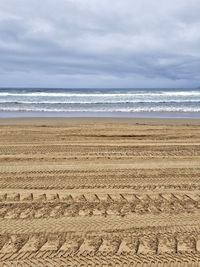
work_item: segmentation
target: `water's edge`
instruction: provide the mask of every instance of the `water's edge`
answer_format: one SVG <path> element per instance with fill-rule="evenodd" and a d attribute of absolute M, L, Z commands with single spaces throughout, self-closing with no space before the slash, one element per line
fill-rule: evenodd
<path fill-rule="evenodd" d="M 0 118 L 152 118 L 173 119 L 200 119 L 200 113 L 176 113 L 170 112 L 172 113 L 167 113 L 161 112 L 163 113 L 154 112 L 130 113 L 122 112 L 124 113 L 116 112 L 112 112 L 114 113 L 108 112 L 109 113 L 103 112 L 100 113 L 98 112 L 49 112 L 0 112 Z"/>

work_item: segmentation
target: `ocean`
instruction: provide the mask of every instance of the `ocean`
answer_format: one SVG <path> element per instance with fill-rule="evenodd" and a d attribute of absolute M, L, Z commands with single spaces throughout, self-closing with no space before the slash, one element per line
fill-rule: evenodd
<path fill-rule="evenodd" d="M 114 89 L 43 89 L 21 88 L 14 89 L 4 88 L 0 88 L 0 118 L 13 117 L 96 117 L 155 117 L 164 118 L 200 118 L 200 89 Z"/>

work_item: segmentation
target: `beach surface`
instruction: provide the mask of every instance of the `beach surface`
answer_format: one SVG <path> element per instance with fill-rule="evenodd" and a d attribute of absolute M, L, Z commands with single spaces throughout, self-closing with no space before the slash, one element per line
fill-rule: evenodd
<path fill-rule="evenodd" d="M 135 266 L 199 266 L 200 262 L 200 120 L 151 119 L 69 118 L 24 118 L 19 119 L 0 119 L 0 266 Z"/>

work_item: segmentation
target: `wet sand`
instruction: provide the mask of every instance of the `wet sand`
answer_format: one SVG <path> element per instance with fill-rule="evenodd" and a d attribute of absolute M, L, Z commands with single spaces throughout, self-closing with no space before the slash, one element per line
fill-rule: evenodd
<path fill-rule="evenodd" d="M 67 118 L 33 119 L 0 119 L 0 266 L 198 266 L 200 260 L 200 120 L 150 119 L 139 119 L 79 118 L 73 119 Z"/>

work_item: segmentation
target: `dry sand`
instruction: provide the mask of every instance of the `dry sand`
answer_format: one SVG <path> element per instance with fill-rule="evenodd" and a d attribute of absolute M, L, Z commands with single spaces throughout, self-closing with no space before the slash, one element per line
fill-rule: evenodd
<path fill-rule="evenodd" d="M 200 120 L 190 120 L 100 119 L 5 119 L 0 122 L 0 266 L 116 266 L 199 266 L 200 260 Z"/>

